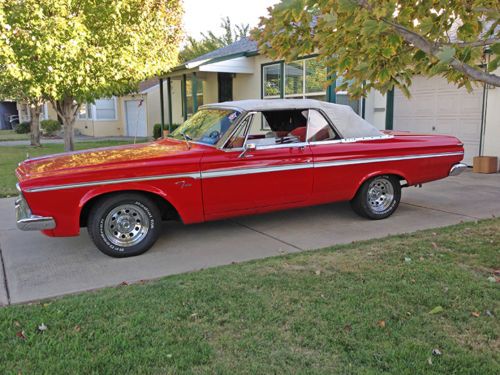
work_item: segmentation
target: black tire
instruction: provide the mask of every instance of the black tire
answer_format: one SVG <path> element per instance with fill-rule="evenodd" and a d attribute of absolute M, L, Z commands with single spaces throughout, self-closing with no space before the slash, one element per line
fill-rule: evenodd
<path fill-rule="evenodd" d="M 351 201 L 351 206 L 356 213 L 360 216 L 374 220 L 378 220 L 386 218 L 393 214 L 399 205 L 401 198 L 401 186 L 397 177 L 389 175 L 380 175 L 372 178 L 366 181 L 359 189 L 356 195 Z"/>
<path fill-rule="evenodd" d="M 161 214 L 159 209 L 153 201 L 144 195 L 136 193 L 119 193 L 100 199 L 94 204 L 89 213 L 87 225 L 88 232 L 92 240 L 98 249 L 107 255 L 119 258 L 139 255 L 151 248 L 159 236 L 161 228 Z"/>

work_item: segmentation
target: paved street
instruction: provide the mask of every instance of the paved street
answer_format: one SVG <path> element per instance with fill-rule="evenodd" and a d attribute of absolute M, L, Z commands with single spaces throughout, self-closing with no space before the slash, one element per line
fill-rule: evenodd
<path fill-rule="evenodd" d="M 119 284 L 124 281 L 131 282 L 221 265 L 354 241 L 382 237 L 387 235 L 449 225 L 461 222 L 500 215 L 500 174 L 482 175 L 467 172 L 459 176 L 424 185 L 422 189 L 414 188 L 403 189 L 403 203 L 391 218 L 380 221 L 369 221 L 356 216 L 351 210 L 348 203 L 333 204 L 216 222 L 187 226 L 175 223 L 165 223 L 164 233 L 154 247 L 147 253 L 138 257 L 126 259 L 116 259 L 105 256 L 94 247 L 85 229 L 77 238 L 48 238 L 37 232 L 23 232 L 16 230 L 12 198 L 0 199 L 0 244 L 2 264 L 0 271 L 0 304 L 18 303 Z"/>

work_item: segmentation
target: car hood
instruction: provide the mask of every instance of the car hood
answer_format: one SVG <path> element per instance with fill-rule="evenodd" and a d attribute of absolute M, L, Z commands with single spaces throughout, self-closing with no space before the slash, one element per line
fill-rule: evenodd
<path fill-rule="evenodd" d="M 184 142 L 168 139 L 159 141 L 130 145 L 126 145 L 92 149 L 46 156 L 30 159 L 22 162 L 17 170 L 17 175 L 20 180 L 37 178 L 48 176 L 55 176 L 63 174 L 76 173 L 91 171 L 96 172 L 103 172 L 110 169 L 114 169 L 126 166 L 132 164 L 136 167 L 150 162 L 154 159 L 168 159 L 174 156 L 182 155 L 191 151 Z"/>

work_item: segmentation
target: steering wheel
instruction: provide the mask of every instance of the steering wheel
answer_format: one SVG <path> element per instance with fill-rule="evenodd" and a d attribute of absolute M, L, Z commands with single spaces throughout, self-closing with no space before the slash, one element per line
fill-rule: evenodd
<path fill-rule="evenodd" d="M 217 139 L 217 141 L 220 137 L 220 132 L 216 130 L 215 130 L 211 132 L 210 131 L 209 137 L 213 139 Z"/>

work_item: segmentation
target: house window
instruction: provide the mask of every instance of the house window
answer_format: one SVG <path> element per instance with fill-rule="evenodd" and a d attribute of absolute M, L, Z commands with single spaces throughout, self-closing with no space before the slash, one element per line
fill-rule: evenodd
<path fill-rule="evenodd" d="M 85 103 L 81 105 L 78 114 L 78 120 L 90 120 L 92 119 L 104 121 L 115 120 L 117 119 L 116 98 L 112 97 L 113 98 L 100 99 L 96 100 L 94 104 Z"/>
<path fill-rule="evenodd" d="M 263 97 L 267 99 L 272 98 L 280 98 L 281 90 L 281 66 L 280 62 L 275 64 L 267 65 L 263 66 Z"/>
<path fill-rule="evenodd" d="M 303 59 L 285 65 L 285 98 L 308 98 L 326 101 L 326 91 L 324 86 L 327 80 L 326 68 L 315 59 Z"/>
<path fill-rule="evenodd" d="M 100 99 L 96 100 L 94 105 L 95 111 L 95 120 L 116 120 L 116 103 L 115 98 L 110 98 L 108 99 Z"/>
<path fill-rule="evenodd" d="M 326 95 L 325 84 L 327 81 L 327 72 L 325 67 L 319 62 L 315 59 L 308 59 L 304 61 L 305 69 L 304 67 L 305 75 L 305 91 L 304 96 L 307 98 L 320 100 L 325 101 L 327 100 Z"/>
<path fill-rule="evenodd" d="M 192 116 L 196 111 L 194 107 L 193 92 L 193 77 L 186 77 L 186 103 L 187 117 Z M 203 81 L 197 78 L 196 83 L 196 89 L 197 107 L 203 106 Z"/>
<path fill-rule="evenodd" d="M 328 80 L 328 76 L 326 68 L 315 58 L 307 58 L 288 63 L 282 62 L 262 65 L 262 77 L 263 99 L 280 98 L 282 93 L 281 88 L 281 70 L 283 64 L 284 66 L 284 87 L 283 98 L 306 98 L 324 101 L 330 100 L 340 104 L 348 105 L 352 107 L 356 113 L 360 113 L 361 109 L 360 100 L 354 100 L 349 98 L 346 91 L 341 91 L 336 93 L 335 98 L 328 98 L 325 85 Z M 342 77 L 339 77 L 336 82 L 336 88 L 343 82 Z"/>
<path fill-rule="evenodd" d="M 92 119 L 92 106 L 88 104 L 82 104 L 80 107 L 78 114 L 78 119 L 83 120 Z"/>

